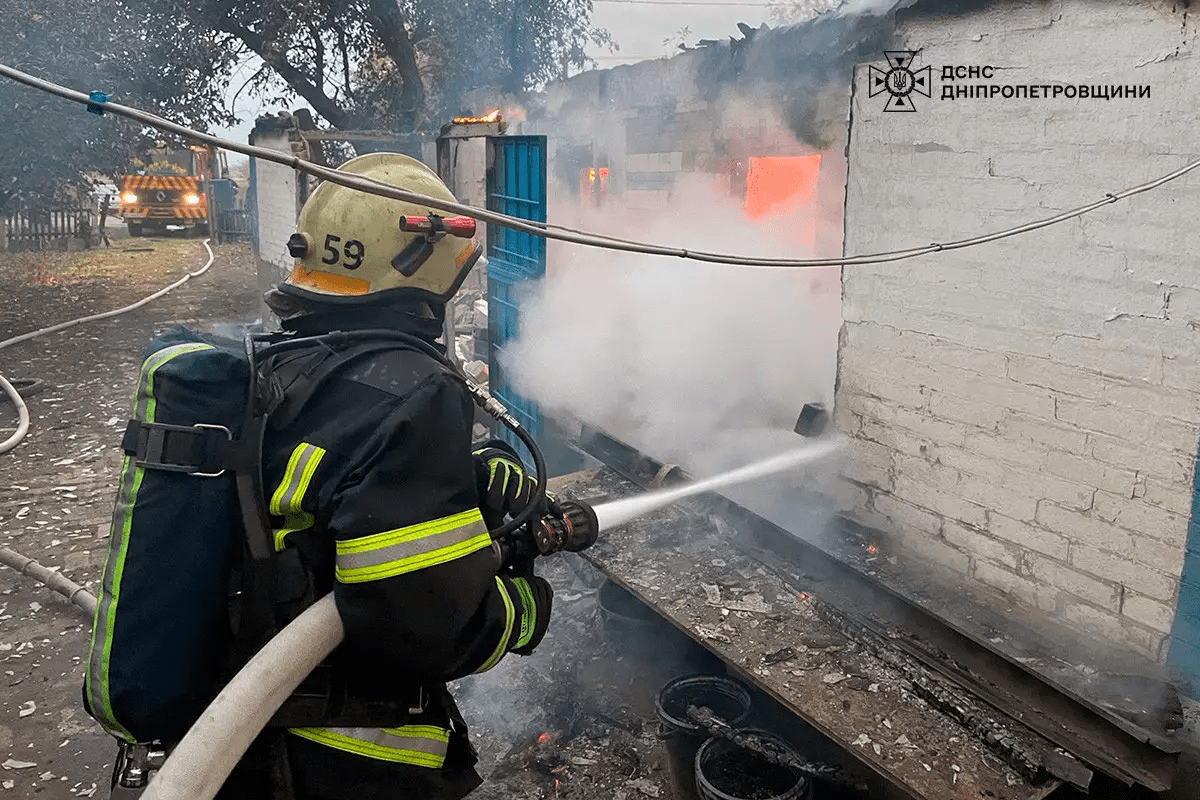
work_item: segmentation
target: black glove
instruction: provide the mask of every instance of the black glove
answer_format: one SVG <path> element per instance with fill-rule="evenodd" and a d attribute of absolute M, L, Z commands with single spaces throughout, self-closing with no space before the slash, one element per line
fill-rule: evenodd
<path fill-rule="evenodd" d="M 512 448 L 502 441 L 490 440 L 474 451 L 476 475 L 481 507 L 488 528 L 495 528 L 503 524 L 505 516 L 515 516 L 527 506 L 533 494 L 536 482 L 528 476 L 525 466 Z"/>
<path fill-rule="evenodd" d="M 522 612 L 519 631 L 511 652 L 524 656 L 530 655 L 543 639 L 549 626 L 553 599 L 553 591 L 548 581 L 531 574 L 523 577 L 516 577 L 511 579 L 522 601 Z"/>

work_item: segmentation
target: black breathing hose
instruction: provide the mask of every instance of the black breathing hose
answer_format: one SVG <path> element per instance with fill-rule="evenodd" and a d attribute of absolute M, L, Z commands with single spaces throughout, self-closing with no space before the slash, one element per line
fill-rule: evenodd
<path fill-rule="evenodd" d="M 546 506 L 546 466 L 542 452 L 533 437 L 498 400 L 460 371 L 448 357 L 435 346 L 416 336 L 398 331 L 385 329 L 370 329 L 357 331 L 336 331 L 321 335 L 273 341 L 277 335 L 267 334 L 250 338 L 273 342 L 257 352 L 259 357 L 264 358 L 281 353 L 318 344 L 332 346 L 367 340 L 394 340 L 405 344 L 433 358 L 448 369 L 453 376 L 464 384 L 479 407 L 506 427 L 525 445 L 534 463 L 535 483 L 534 495 L 526 506 L 509 521 L 490 533 L 497 538 L 509 535 L 533 520 L 534 516 Z"/>

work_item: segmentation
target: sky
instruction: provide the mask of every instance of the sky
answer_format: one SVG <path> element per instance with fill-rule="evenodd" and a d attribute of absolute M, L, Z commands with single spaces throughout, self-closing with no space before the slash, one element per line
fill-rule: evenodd
<path fill-rule="evenodd" d="M 678 51 L 676 45 L 681 40 L 693 45 L 700 39 L 723 40 L 732 35 L 741 37 L 736 24 L 741 21 L 753 27 L 771 21 L 772 8 L 791 3 L 762 0 L 594 0 L 593 24 L 608 29 L 619 48 L 616 52 L 593 45 L 587 51 L 601 69 L 669 55 Z M 273 113 L 276 107 L 268 107 L 264 101 L 242 93 L 234 104 L 235 113 L 243 120 L 239 125 L 217 131 L 218 135 L 240 142 L 245 142 L 257 116 Z M 257 64 L 247 63 L 234 77 L 229 91 L 232 95 L 257 68 Z M 297 99 L 294 104 L 298 106 L 303 102 Z"/>

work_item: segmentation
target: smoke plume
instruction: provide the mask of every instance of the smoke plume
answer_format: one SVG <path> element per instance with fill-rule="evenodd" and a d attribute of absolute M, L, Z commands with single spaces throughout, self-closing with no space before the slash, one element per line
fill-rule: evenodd
<path fill-rule="evenodd" d="M 551 266 L 548 278 L 524 304 L 520 337 L 508 350 L 508 371 L 518 390 L 555 415 L 594 424 L 659 458 L 699 469 L 719 466 L 711 462 L 714 453 L 728 452 L 727 440 L 736 432 L 791 431 L 804 402 L 831 402 L 840 304 L 836 270 L 749 269 L 579 248 Z M 787 210 L 762 225 L 745 222 L 741 205 L 697 178 L 678 187 L 669 206 L 637 227 L 604 231 L 697 249 L 731 251 L 750 256 L 810 255 L 783 232 L 797 222 Z"/>

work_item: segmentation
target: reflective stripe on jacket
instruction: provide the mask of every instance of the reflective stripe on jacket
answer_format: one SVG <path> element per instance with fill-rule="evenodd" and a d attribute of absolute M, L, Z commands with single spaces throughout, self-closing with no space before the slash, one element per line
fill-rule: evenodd
<path fill-rule="evenodd" d="M 319 353 L 294 355 L 274 373 L 283 389 L 302 379 L 318 381 L 302 403 L 284 406 L 265 431 L 263 472 L 276 549 L 295 547 L 314 576 L 317 596 L 332 590 L 347 633 L 336 662 L 363 696 L 411 698 L 414 685 L 436 686 L 492 667 L 519 643 L 534 616 L 532 598 L 510 579 L 497 577 L 497 561 L 481 513 L 470 442 L 475 408 L 463 384 L 425 353 L 395 349 L 363 355 L 322 374 Z M 441 768 L 451 723 L 424 715 L 416 726 L 403 719 L 390 728 L 296 728 L 293 735 L 342 752 L 383 762 Z"/>

